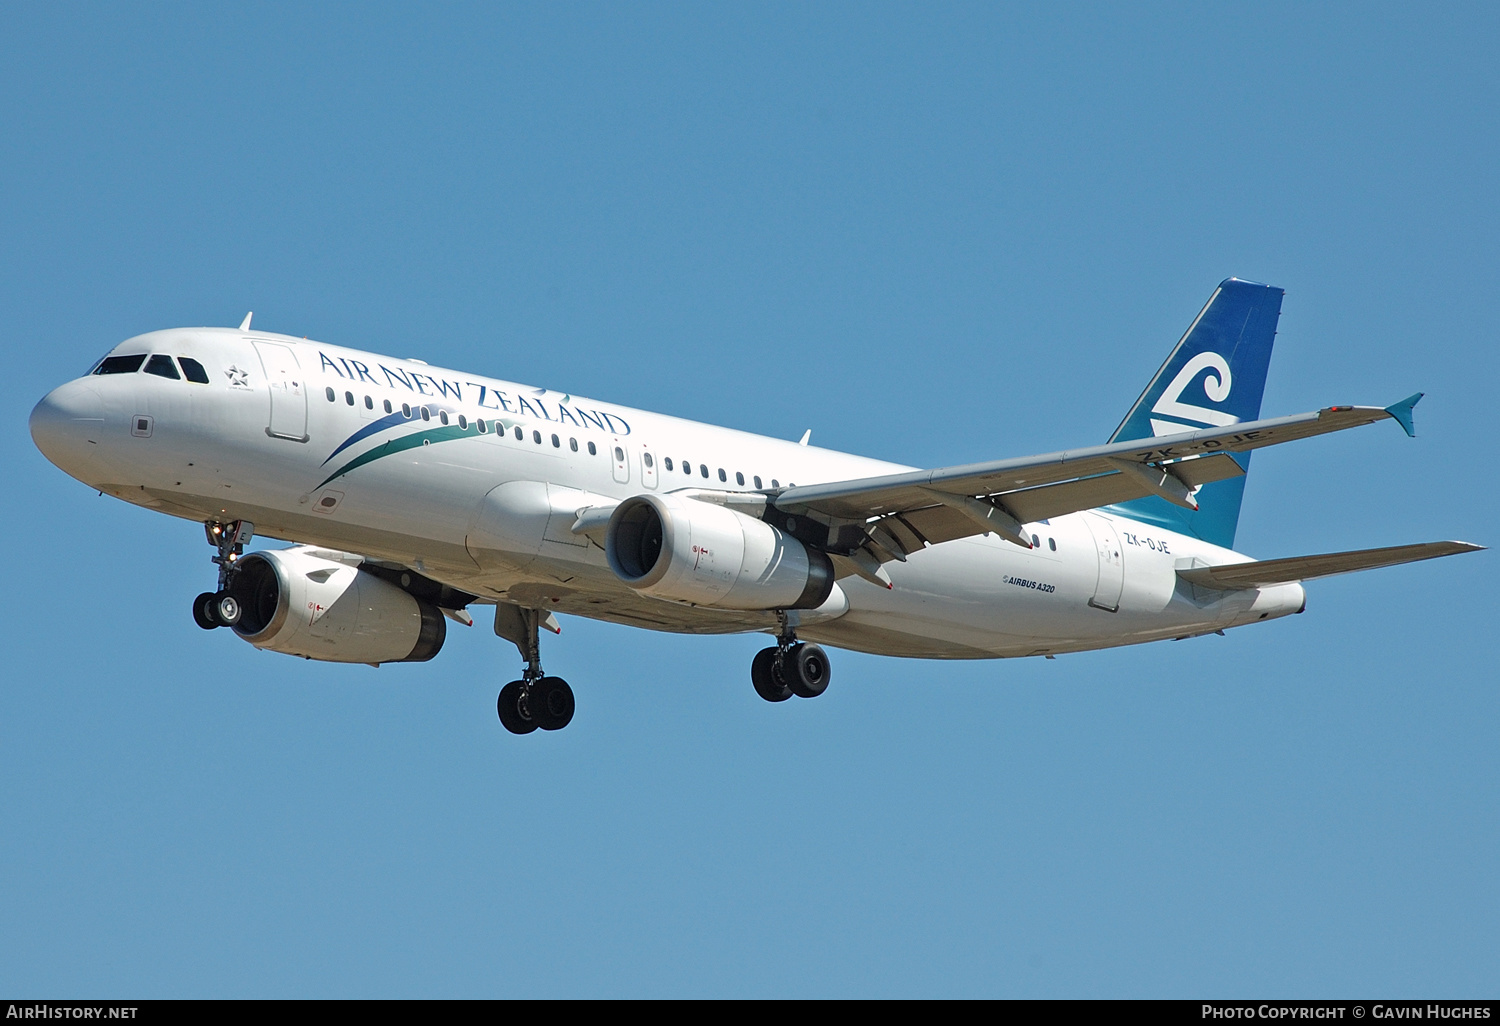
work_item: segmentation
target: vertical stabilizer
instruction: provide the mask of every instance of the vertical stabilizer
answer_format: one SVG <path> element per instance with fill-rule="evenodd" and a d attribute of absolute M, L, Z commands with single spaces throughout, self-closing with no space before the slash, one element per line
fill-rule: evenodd
<path fill-rule="evenodd" d="M 1114 442 L 1141 439 L 1258 419 L 1284 291 L 1278 288 L 1232 278 L 1222 282 L 1110 439 Z M 1196 494 L 1197 512 L 1182 508 L 1154 496 L 1108 507 L 1111 512 L 1189 535 L 1228 548 L 1233 545 L 1244 487 L 1244 476 L 1205 485 Z M 1233 456 L 1248 471 L 1249 453 Z"/>

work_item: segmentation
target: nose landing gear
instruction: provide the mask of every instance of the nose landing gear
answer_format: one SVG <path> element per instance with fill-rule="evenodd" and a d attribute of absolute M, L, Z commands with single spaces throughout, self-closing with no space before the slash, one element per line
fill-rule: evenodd
<path fill-rule="evenodd" d="M 797 642 L 794 631 L 785 613 L 778 611 L 780 626 L 777 646 L 760 650 L 752 662 L 751 673 L 752 683 L 759 696 L 770 702 L 781 702 L 793 696 L 812 698 L 819 696 L 827 689 L 830 679 L 830 663 L 823 649 L 815 644 Z"/>
<path fill-rule="evenodd" d="M 513 734 L 528 734 L 535 730 L 558 730 L 568 725 L 574 715 L 575 701 L 571 687 L 562 678 L 543 675 L 539 647 L 539 628 L 552 617 L 544 611 L 502 604 L 497 606 L 496 633 L 514 642 L 521 651 L 525 662 L 522 678 L 507 684 L 501 689 L 497 701 L 497 711 L 501 724 Z"/>
<path fill-rule="evenodd" d="M 242 611 L 239 599 L 232 594 L 232 585 L 238 570 L 237 562 L 243 554 L 244 547 L 253 537 L 254 525 L 248 521 L 234 521 L 227 524 L 209 520 L 204 526 L 208 542 L 219 551 L 211 561 L 219 566 L 219 583 L 217 592 L 205 592 L 196 597 L 193 603 L 193 617 L 199 627 L 208 630 L 238 623 Z"/>

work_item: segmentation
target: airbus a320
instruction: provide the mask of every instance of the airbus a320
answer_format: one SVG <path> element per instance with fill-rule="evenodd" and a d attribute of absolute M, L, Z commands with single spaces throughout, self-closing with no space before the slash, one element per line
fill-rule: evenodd
<path fill-rule="evenodd" d="M 492 606 L 495 634 L 517 646 L 524 670 L 498 691 L 498 720 L 516 735 L 567 726 L 576 708 L 570 685 L 542 671 L 540 631 L 558 631 L 558 612 L 681 634 L 766 633 L 775 639 L 752 659 L 750 683 L 767 702 L 817 698 L 831 682 L 827 646 L 891 656 L 942 659 L 1037 657 L 1215 633 L 1304 611 L 1304 580 L 1480 549 L 1454 540 L 1256 561 L 1233 548 L 1250 455 L 1258 448 L 1391 420 L 1411 435 L 1417 394 L 1388 406 L 1341 406 L 1261 420 L 1261 401 L 1284 293 L 1278 288 L 1231 278 L 1219 286 L 1106 444 L 928 471 L 690 421 L 527 385 L 253 329 L 249 315 L 238 328 L 181 328 L 138 334 L 40 401 L 29 418 L 33 441 L 51 462 L 92 489 L 204 526 L 218 582 L 192 602 L 198 626 L 229 631 L 258 648 L 321 661 L 377 664 L 428 660 L 439 653 L 450 621 L 471 625 L 476 607 Z M 290 548 L 245 552 L 255 534 L 295 543 Z"/>

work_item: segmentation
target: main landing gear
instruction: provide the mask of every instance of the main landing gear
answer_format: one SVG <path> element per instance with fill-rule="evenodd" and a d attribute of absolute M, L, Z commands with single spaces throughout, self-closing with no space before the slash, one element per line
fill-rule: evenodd
<path fill-rule="evenodd" d="M 514 609 L 522 620 L 521 633 L 525 646 L 523 653 L 526 663 L 522 679 L 510 682 L 501 689 L 497 701 L 497 711 L 500 722 L 511 734 L 527 734 L 537 729 L 558 730 L 568 725 L 574 715 L 575 703 L 573 691 L 564 679 L 543 675 L 539 651 L 539 629 L 547 613 L 536 609 Z M 500 629 L 497 615 L 497 634 Z"/>
<path fill-rule="evenodd" d="M 219 568 L 218 591 L 199 594 L 193 604 L 193 617 L 199 627 L 208 630 L 223 626 L 233 627 L 239 621 L 242 611 L 239 599 L 232 594 L 233 581 L 239 570 L 237 563 L 243 554 L 244 547 L 253 537 L 254 525 L 248 521 L 235 521 L 227 523 L 209 521 L 204 524 L 208 542 L 217 548 L 218 553 L 212 560 Z"/>
<path fill-rule="evenodd" d="M 759 696 L 770 702 L 782 702 L 793 696 L 812 698 L 819 696 L 827 689 L 830 679 L 830 664 L 824 650 L 816 644 L 798 642 L 785 612 L 778 612 L 780 627 L 776 646 L 761 650 L 752 661 L 751 672 L 752 683 Z"/>

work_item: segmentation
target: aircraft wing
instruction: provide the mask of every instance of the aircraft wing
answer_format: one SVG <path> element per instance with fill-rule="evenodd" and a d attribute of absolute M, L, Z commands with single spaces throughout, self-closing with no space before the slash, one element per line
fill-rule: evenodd
<path fill-rule="evenodd" d="M 1465 552 L 1483 550 L 1483 546 L 1457 541 L 1441 541 L 1373 549 L 1295 557 L 1177 570 L 1178 576 L 1196 585 L 1223 590 L 1252 589 L 1428 559 Z"/>
<path fill-rule="evenodd" d="M 1245 473 L 1231 454 L 1393 419 L 1412 435 L 1412 410 L 1421 393 L 1388 407 L 1335 406 L 1308 413 L 1035 456 L 878 477 L 787 488 L 771 500 L 785 514 L 813 514 L 836 523 L 862 524 L 879 562 L 899 558 L 926 545 L 990 531 L 1028 549 L 1031 541 L 1021 525 L 1046 518 L 1153 495 L 1193 510 L 1195 487 Z M 862 576 L 880 576 L 877 561 L 873 566 L 856 551 L 851 557 Z"/>

